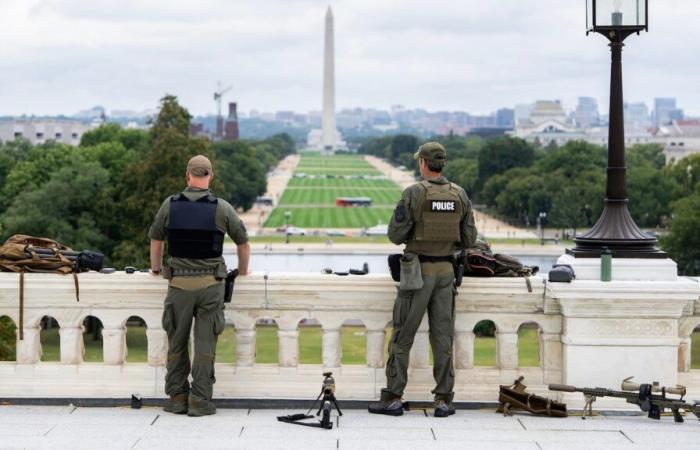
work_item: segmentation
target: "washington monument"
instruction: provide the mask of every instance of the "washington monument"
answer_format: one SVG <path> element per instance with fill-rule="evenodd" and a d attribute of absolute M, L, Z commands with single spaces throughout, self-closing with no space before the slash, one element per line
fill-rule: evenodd
<path fill-rule="evenodd" d="M 326 13 L 325 20 L 324 51 L 322 117 L 321 130 L 311 130 L 308 136 L 308 146 L 315 149 L 321 150 L 322 154 L 333 154 L 335 150 L 344 149 L 345 145 L 340 134 L 336 128 L 335 93 L 334 32 L 334 20 L 332 11 L 330 5 Z"/>

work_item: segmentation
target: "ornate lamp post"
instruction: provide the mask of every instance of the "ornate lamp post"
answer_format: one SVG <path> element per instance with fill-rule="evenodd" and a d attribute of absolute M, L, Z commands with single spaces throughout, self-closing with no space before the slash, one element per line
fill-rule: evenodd
<path fill-rule="evenodd" d="M 621 64 L 623 43 L 626 38 L 633 34 L 648 30 L 648 0 L 587 0 L 587 33 L 596 32 L 609 39 L 612 57 L 609 120 L 607 184 L 604 209 L 598 221 L 588 233 L 576 236 L 574 240 L 576 247 L 572 249 L 567 249 L 567 253 L 576 257 L 600 257 L 602 247 L 608 247 L 615 257 L 630 258 L 666 258 L 667 254 L 656 249 L 657 239 L 644 234 L 635 223 L 629 212 L 626 185 L 625 147 L 622 72 Z"/>

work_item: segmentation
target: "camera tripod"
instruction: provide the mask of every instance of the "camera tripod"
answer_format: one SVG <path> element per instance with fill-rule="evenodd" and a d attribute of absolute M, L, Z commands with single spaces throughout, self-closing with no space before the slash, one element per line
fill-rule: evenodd
<path fill-rule="evenodd" d="M 276 418 L 282 422 L 295 424 L 304 426 L 321 428 L 326 429 L 333 429 L 333 424 L 330 418 L 332 406 L 336 407 L 339 416 L 343 415 L 336 398 L 334 394 L 335 390 L 335 383 L 331 372 L 325 372 L 321 391 L 306 414 L 296 414 L 285 416 L 280 416 Z M 317 423 L 309 423 L 299 422 L 302 420 L 313 418 L 314 416 L 310 415 L 311 412 L 318 401 L 318 409 L 315 416 L 321 416 L 321 420 Z"/>

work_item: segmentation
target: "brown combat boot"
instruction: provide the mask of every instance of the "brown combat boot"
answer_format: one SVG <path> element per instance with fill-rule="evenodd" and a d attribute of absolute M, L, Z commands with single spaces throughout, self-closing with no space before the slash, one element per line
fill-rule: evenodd
<path fill-rule="evenodd" d="M 188 406 L 187 415 L 191 417 L 197 417 L 215 414 L 216 412 L 216 407 L 214 403 L 210 400 L 205 400 L 194 396 L 190 396 L 188 400 Z"/>
<path fill-rule="evenodd" d="M 164 407 L 164 411 L 176 414 L 186 414 L 188 411 L 188 393 L 183 393 L 171 396 Z"/>

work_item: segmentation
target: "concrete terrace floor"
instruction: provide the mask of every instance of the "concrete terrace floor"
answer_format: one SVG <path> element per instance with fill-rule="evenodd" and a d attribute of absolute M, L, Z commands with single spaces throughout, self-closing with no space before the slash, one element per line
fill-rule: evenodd
<path fill-rule="evenodd" d="M 390 449 L 394 450 L 413 449 L 577 449 L 700 448 L 700 421 L 686 416 L 685 424 L 674 424 L 672 417 L 664 416 L 660 422 L 641 416 L 598 416 L 584 420 L 579 417 L 562 419 L 535 417 L 522 414 L 507 418 L 490 410 L 457 411 L 457 415 L 444 419 L 434 418 L 422 410 L 408 412 L 401 417 L 373 416 L 361 410 L 346 410 L 341 418 L 334 416 L 336 425 L 333 430 L 316 429 L 277 422 L 276 416 L 296 413 L 301 411 L 259 409 L 222 409 L 214 416 L 195 418 L 164 413 L 161 408 L 147 407 L 140 409 L 60 406 L 0 406 L 0 449 L 14 448 L 167 449 L 231 448 L 240 449 Z"/>

